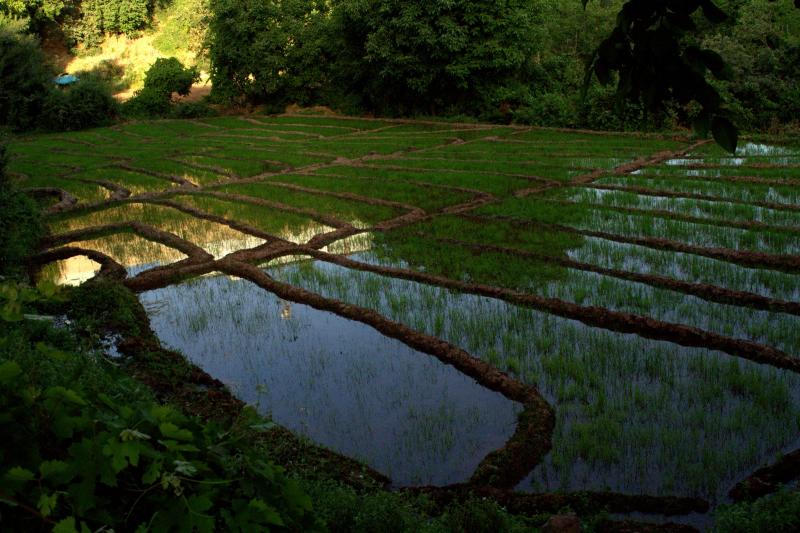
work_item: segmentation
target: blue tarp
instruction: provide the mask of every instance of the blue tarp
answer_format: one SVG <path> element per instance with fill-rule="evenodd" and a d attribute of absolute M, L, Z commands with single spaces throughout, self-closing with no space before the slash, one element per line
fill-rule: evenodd
<path fill-rule="evenodd" d="M 78 78 L 74 75 L 68 74 L 62 74 L 54 79 L 54 82 L 58 85 L 69 85 L 77 82 Z"/>

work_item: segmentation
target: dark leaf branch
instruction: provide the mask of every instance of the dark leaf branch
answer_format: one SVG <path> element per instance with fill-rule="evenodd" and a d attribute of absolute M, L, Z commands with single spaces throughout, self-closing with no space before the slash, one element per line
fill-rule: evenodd
<path fill-rule="evenodd" d="M 730 152 L 735 152 L 738 141 L 738 129 L 733 123 L 718 91 L 709 81 L 708 73 L 720 80 L 730 79 L 731 72 L 722 57 L 713 50 L 700 48 L 686 39 L 686 34 L 697 29 L 693 16 L 699 11 L 711 23 L 717 24 L 727 20 L 727 16 L 712 0 L 630 0 L 620 9 L 614 30 L 597 48 L 588 66 L 584 87 L 585 93 L 594 75 L 603 85 L 612 83 L 616 74 L 618 100 L 640 103 L 647 112 L 657 113 L 664 110 L 666 104 L 673 101 L 683 106 L 694 101 L 700 105 L 701 111 L 694 122 L 693 127 L 698 135 L 704 136 L 711 132 L 717 143 Z M 589 0 L 583 0 L 584 7 Z"/>

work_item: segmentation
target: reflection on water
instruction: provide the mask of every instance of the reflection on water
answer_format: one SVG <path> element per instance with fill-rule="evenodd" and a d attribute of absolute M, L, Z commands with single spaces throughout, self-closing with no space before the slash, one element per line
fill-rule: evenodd
<path fill-rule="evenodd" d="M 797 151 L 786 147 L 770 145 L 759 143 L 748 142 L 738 147 L 737 146 L 736 155 L 741 156 L 770 156 L 793 155 L 797 155 Z"/>
<path fill-rule="evenodd" d="M 306 242 L 318 234 L 334 231 L 332 227 L 322 224 L 306 216 L 269 207 L 242 202 L 225 200 L 201 195 L 181 195 L 174 199 L 180 203 L 205 212 L 247 224 L 269 234 L 298 244 Z"/>
<path fill-rule="evenodd" d="M 95 276 L 101 270 L 101 265 L 85 256 L 75 256 L 67 259 L 55 261 L 50 263 L 43 268 L 40 274 L 40 279 L 51 281 L 59 285 L 64 285 L 77 286 Z"/>
<path fill-rule="evenodd" d="M 109 256 L 126 269 L 130 277 L 148 269 L 173 263 L 187 257 L 179 251 L 158 243 L 149 240 L 132 233 L 120 233 L 106 236 L 100 238 L 69 243 L 68 246 L 74 246 L 86 249 L 96 250 Z"/>
<path fill-rule="evenodd" d="M 285 302 L 245 281 L 220 276 L 203 278 L 141 295 L 155 331 L 165 344 L 182 351 L 194 362 L 230 386 L 234 393 L 279 423 L 345 455 L 359 458 L 391 477 L 399 485 L 427 483 L 441 484 L 465 481 L 487 453 L 502 446 L 514 430 L 520 405 L 482 387 L 453 368 L 361 324 L 307 306 Z"/>
<path fill-rule="evenodd" d="M 79 216 L 60 219 L 51 224 L 53 233 L 58 233 L 102 225 L 130 221 L 135 221 L 150 225 L 163 231 L 171 233 L 202 248 L 217 259 L 234 251 L 255 247 L 265 243 L 262 239 L 245 234 L 224 225 L 191 216 L 176 209 L 152 204 L 131 203 Z"/>
<path fill-rule="evenodd" d="M 728 156 L 722 157 L 710 157 L 710 162 L 725 166 L 740 166 L 755 163 L 765 163 L 777 165 L 786 165 L 798 163 L 800 159 L 798 151 L 785 147 L 757 143 L 747 142 L 737 147 L 735 157 Z M 683 166 L 707 162 L 703 159 L 693 158 L 677 158 L 666 161 L 667 166 Z"/>

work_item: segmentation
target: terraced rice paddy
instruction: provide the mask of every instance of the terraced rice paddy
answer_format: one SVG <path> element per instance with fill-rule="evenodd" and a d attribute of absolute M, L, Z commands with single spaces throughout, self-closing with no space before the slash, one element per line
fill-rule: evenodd
<path fill-rule="evenodd" d="M 284 426 L 338 452 L 358 458 L 392 478 L 395 486 L 468 484 L 518 493 L 585 492 L 682 497 L 686 514 L 722 501 L 735 484 L 800 442 L 800 146 L 745 141 L 734 158 L 710 144 L 648 136 L 593 134 L 494 126 L 283 116 L 138 123 L 80 133 L 19 139 L 12 147 L 11 175 L 48 210 L 51 233 L 39 258 L 43 275 L 74 284 L 96 275 L 117 277 L 139 294 L 158 336 Z"/>

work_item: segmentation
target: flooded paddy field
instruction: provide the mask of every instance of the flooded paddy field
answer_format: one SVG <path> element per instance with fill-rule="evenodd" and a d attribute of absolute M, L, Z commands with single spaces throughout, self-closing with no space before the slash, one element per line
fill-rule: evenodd
<path fill-rule="evenodd" d="M 235 395 L 295 433 L 374 468 L 392 479 L 393 486 L 480 487 L 517 495 L 579 492 L 652 496 L 696 498 L 712 506 L 729 500 L 732 488 L 800 443 L 800 146 L 747 141 L 733 157 L 708 143 L 654 136 L 578 133 L 526 128 L 301 116 L 278 116 L 147 122 L 85 132 L 17 139 L 10 147 L 10 175 L 46 208 L 50 231 L 40 255 L 41 275 L 71 285 L 98 276 L 117 277 L 138 294 L 159 339 L 226 384 Z"/>

